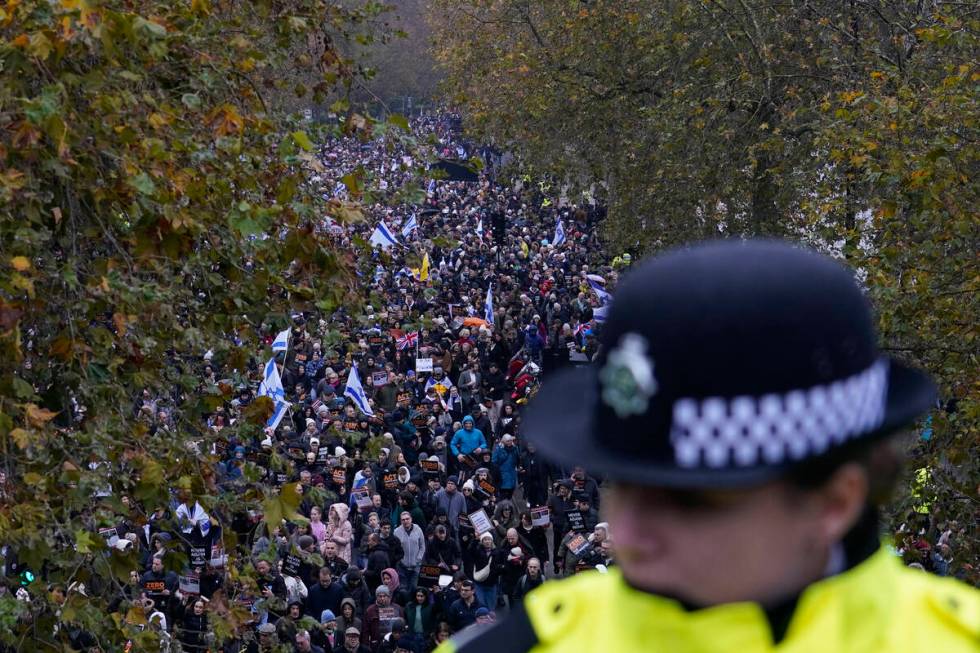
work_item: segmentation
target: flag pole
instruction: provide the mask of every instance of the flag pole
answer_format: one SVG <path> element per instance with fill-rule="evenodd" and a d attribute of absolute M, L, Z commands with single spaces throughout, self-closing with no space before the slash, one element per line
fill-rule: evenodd
<path fill-rule="evenodd" d="M 280 375 L 284 374 L 285 366 L 285 362 L 288 355 L 288 350 L 289 344 L 291 337 L 292 331 L 291 327 L 289 327 L 287 336 L 286 347 L 283 353 L 284 358 L 282 364 L 280 371 Z"/>

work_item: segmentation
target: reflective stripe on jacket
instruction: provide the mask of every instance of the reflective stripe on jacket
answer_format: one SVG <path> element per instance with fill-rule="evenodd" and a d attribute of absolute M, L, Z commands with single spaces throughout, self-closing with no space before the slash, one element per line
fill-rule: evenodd
<path fill-rule="evenodd" d="M 585 572 L 563 581 L 545 583 L 526 597 L 523 610 L 484 630 L 463 630 L 436 653 L 481 653 L 485 651 L 530 651 L 534 653 L 662 650 L 672 653 L 893 653 L 931 651 L 946 653 L 980 653 L 980 591 L 958 582 L 904 567 L 884 546 L 868 559 L 845 572 L 810 585 L 800 596 L 785 636 L 775 644 L 768 619 L 761 607 L 753 603 L 728 604 L 689 612 L 677 602 L 630 588 L 615 569 L 606 574 Z"/>

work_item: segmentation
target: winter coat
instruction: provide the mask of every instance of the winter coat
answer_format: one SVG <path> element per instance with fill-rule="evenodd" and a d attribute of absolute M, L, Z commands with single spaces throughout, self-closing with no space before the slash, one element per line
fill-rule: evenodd
<path fill-rule="evenodd" d="M 425 558 L 425 563 L 440 566 L 446 573 L 451 575 L 454 571 L 450 568 L 454 565 L 458 568 L 462 566 L 462 555 L 459 547 L 455 540 L 448 535 L 445 540 L 440 540 L 437 536 L 433 536 L 427 543 Z"/>
<path fill-rule="evenodd" d="M 325 541 L 332 541 L 337 544 L 338 556 L 344 560 L 349 564 L 351 562 L 353 531 L 352 525 L 348 520 L 349 508 L 346 504 L 340 503 L 335 503 L 331 505 L 331 509 L 336 511 L 340 521 L 334 521 L 333 518 L 328 518 Z"/>
<path fill-rule="evenodd" d="M 468 455 L 472 454 L 475 449 L 479 448 L 485 450 L 488 446 L 486 440 L 482 431 L 474 427 L 469 430 L 462 428 L 456 431 L 450 443 L 450 450 L 454 457 L 461 454 Z M 474 425 L 476 423 L 471 416 L 467 415 L 463 419 L 464 428 L 467 421 Z"/>
<path fill-rule="evenodd" d="M 466 502 L 463 493 L 458 489 L 452 493 L 447 492 L 444 487 L 436 492 L 435 497 L 437 507 L 443 508 L 446 512 L 452 532 L 457 529 L 459 522 L 459 516 L 465 513 L 466 507 Z"/>
<path fill-rule="evenodd" d="M 323 586 L 319 583 L 315 583 L 309 588 L 305 608 L 305 613 L 318 621 L 323 610 L 329 609 L 336 614 L 339 614 L 341 602 L 344 597 L 344 589 L 343 584 L 336 580 L 332 580 L 328 586 Z"/>
<path fill-rule="evenodd" d="M 803 653 L 914 653 L 927 650 L 945 653 L 975 653 L 980 639 L 980 591 L 960 583 L 905 567 L 889 548 L 884 548 L 845 572 L 819 580 L 804 588 L 796 600 L 785 635 L 775 644 L 771 621 L 760 605 L 742 602 L 718 605 L 702 610 L 684 608 L 677 601 L 632 588 L 616 567 L 605 573 L 583 573 L 563 581 L 546 583 L 533 592 L 516 619 L 501 623 L 463 646 L 447 645 L 439 653 L 485 650 L 491 632 L 512 653 L 532 650 L 536 653 L 567 651 L 650 651 L 653 642 L 669 642 L 670 653 L 718 653 L 736 650 L 742 653 L 784 652 Z"/>
<path fill-rule="evenodd" d="M 405 528 L 401 526 L 394 530 L 394 534 L 398 539 L 401 544 L 403 551 L 403 556 L 401 564 L 408 569 L 416 569 L 421 565 L 424 558 L 426 546 L 425 539 L 422 529 L 417 523 L 413 523 L 411 530 L 406 532 Z"/>
<path fill-rule="evenodd" d="M 493 451 L 492 462 L 498 469 L 500 476 L 500 489 L 513 490 L 517 484 L 517 471 L 519 460 L 519 453 L 516 446 L 507 447 L 503 444 L 498 444 Z"/>

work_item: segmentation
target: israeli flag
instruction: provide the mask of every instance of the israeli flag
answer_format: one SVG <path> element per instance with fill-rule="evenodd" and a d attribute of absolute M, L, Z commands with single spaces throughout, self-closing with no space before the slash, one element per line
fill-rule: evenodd
<path fill-rule="evenodd" d="M 612 294 L 606 291 L 600 284 L 590 279 L 588 283 L 592 290 L 599 299 L 602 304 L 605 305 L 610 304 L 613 298 Z"/>
<path fill-rule="evenodd" d="M 492 326 L 494 325 L 493 300 L 492 291 L 492 283 L 488 289 L 485 301 L 485 314 L 484 318 L 487 323 Z"/>
<path fill-rule="evenodd" d="M 483 238 L 484 230 L 482 222 L 482 218 L 480 218 L 478 222 L 478 224 L 475 231 L 478 236 L 482 241 Z"/>
<path fill-rule="evenodd" d="M 399 245 L 398 241 L 384 222 L 382 220 L 378 225 L 370 237 L 369 241 L 372 245 L 386 249 L 393 246 Z"/>
<path fill-rule="evenodd" d="M 443 386 L 445 391 L 455 386 L 449 377 L 444 375 L 443 379 L 437 381 L 434 377 L 430 376 L 427 381 L 424 387 L 424 391 L 427 392 L 431 388 L 438 384 Z"/>
<path fill-rule="evenodd" d="M 427 187 L 427 193 L 430 197 L 434 192 L 436 188 L 436 179 L 431 179 Z"/>
<path fill-rule="evenodd" d="M 556 247 L 561 245 L 566 242 L 566 237 L 565 232 L 561 218 L 559 218 L 556 224 L 555 232 L 552 241 L 552 245 Z"/>
<path fill-rule="evenodd" d="M 418 228 L 418 224 L 416 216 L 413 213 L 409 218 L 401 230 L 401 234 L 404 238 L 408 238 L 410 234 Z"/>
<path fill-rule="evenodd" d="M 272 349 L 274 353 L 287 351 L 290 334 L 290 330 L 288 327 L 287 329 L 279 333 L 275 338 L 272 344 Z"/>
<path fill-rule="evenodd" d="M 356 365 L 353 365 L 350 372 L 343 395 L 351 399 L 360 411 L 364 414 L 370 416 L 375 415 L 369 404 L 358 375 Z"/>
<path fill-rule="evenodd" d="M 264 370 L 264 375 L 258 391 L 259 396 L 266 396 L 271 398 L 274 403 L 274 412 L 267 422 L 267 426 L 276 429 L 291 405 L 290 403 L 285 401 L 285 395 L 281 380 L 274 356 L 267 363 Z"/>
<path fill-rule="evenodd" d="M 606 322 L 608 314 L 609 306 L 604 304 L 603 306 L 595 308 L 593 311 L 593 317 L 596 323 L 601 324 Z"/>

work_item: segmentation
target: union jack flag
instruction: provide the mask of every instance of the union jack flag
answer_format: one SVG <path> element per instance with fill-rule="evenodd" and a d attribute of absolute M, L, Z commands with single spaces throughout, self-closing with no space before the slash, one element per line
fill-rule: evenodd
<path fill-rule="evenodd" d="M 406 333 L 397 339 L 396 344 L 398 350 L 404 350 L 417 345 L 418 335 L 418 331 Z"/>

